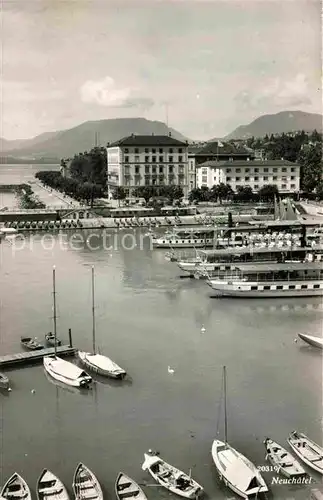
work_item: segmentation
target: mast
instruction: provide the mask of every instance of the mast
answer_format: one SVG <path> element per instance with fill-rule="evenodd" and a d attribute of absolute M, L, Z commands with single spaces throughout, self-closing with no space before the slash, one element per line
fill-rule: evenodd
<path fill-rule="evenodd" d="M 225 442 L 227 445 L 227 413 L 226 388 L 226 366 L 224 366 L 223 369 L 224 387 L 224 405 L 225 427 Z"/>
<path fill-rule="evenodd" d="M 56 311 L 56 288 L 55 277 L 56 269 L 54 265 L 53 268 L 53 316 L 54 336 L 54 347 L 55 359 L 57 355 L 57 330 Z"/>
<path fill-rule="evenodd" d="M 96 352 L 95 331 L 95 305 L 94 286 L 94 266 L 92 266 L 92 326 L 93 344 L 93 354 L 97 353 Z"/>

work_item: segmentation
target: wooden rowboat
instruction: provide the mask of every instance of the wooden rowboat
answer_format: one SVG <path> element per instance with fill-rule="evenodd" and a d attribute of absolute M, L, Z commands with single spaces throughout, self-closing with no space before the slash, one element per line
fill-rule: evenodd
<path fill-rule="evenodd" d="M 36 489 L 37 495 L 38 500 L 49 500 L 53 498 L 53 497 L 57 500 L 69 500 L 69 496 L 67 491 L 64 485 L 61 480 L 50 471 L 46 469 L 44 469 L 38 480 Z"/>
<path fill-rule="evenodd" d="M 287 441 L 293 450 L 301 459 L 305 463 L 310 467 L 323 475 L 323 448 L 321 447 L 311 440 L 305 435 L 294 430 L 290 435 Z"/>
<path fill-rule="evenodd" d="M 9 380 L 8 376 L 3 373 L 0 372 L 0 389 L 8 390 L 9 388 Z"/>
<path fill-rule="evenodd" d="M 84 500 L 88 499 L 95 500 L 103 500 L 103 493 L 100 484 L 98 480 L 92 471 L 86 467 L 82 462 L 77 467 L 74 474 L 73 483 L 73 491 L 75 496 L 75 500 Z"/>
<path fill-rule="evenodd" d="M 31 493 L 29 487 L 26 482 L 18 473 L 14 473 L 5 484 L 0 493 L 0 496 L 7 500 L 31 500 Z"/>
<path fill-rule="evenodd" d="M 304 341 L 308 344 L 315 347 L 322 349 L 323 349 L 323 338 L 308 335 L 299 333 L 298 336 Z"/>
<path fill-rule="evenodd" d="M 137 500 L 147 500 L 146 496 L 142 490 L 136 482 L 128 476 L 122 472 L 120 472 L 117 478 L 115 485 L 115 491 L 117 499 L 118 500 L 132 499 L 134 498 Z"/>
<path fill-rule="evenodd" d="M 43 345 L 37 341 L 37 340 L 30 337 L 21 337 L 21 343 L 23 346 L 24 347 L 30 350 L 39 350 L 44 348 L 44 345 Z"/>
<path fill-rule="evenodd" d="M 289 478 L 297 477 L 305 475 L 306 473 L 304 469 L 299 462 L 295 459 L 293 455 L 279 445 L 279 444 L 268 438 L 266 438 L 264 442 L 267 454 L 266 459 L 276 468 L 277 466 L 277 472 L 278 472 Z"/>

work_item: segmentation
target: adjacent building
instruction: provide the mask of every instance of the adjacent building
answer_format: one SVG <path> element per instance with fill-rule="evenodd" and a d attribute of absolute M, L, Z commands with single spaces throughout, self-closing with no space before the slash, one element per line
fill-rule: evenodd
<path fill-rule="evenodd" d="M 300 188 L 300 166 L 287 160 L 246 160 L 216 161 L 212 160 L 199 164 L 197 171 L 197 187 L 205 186 L 211 189 L 213 185 L 222 183 L 229 184 L 235 192 L 239 187 L 250 186 L 254 192 L 258 191 L 265 185 L 271 184 L 276 185 L 280 193 L 289 193 L 298 192 Z"/>
<path fill-rule="evenodd" d="M 131 196 L 133 191 L 137 188 L 143 186 L 154 186 L 177 185 L 182 186 L 185 198 L 189 192 L 188 169 L 188 144 L 173 138 L 170 133 L 168 136 L 148 135 L 133 135 L 126 137 L 107 146 L 107 160 L 108 184 L 111 186 L 123 186 L 126 190 L 128 196 Z"/>

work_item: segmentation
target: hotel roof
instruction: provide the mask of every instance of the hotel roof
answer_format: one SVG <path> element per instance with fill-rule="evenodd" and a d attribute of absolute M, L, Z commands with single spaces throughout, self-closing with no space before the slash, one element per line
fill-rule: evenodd
<path fill-rule="evenodd" d="M 125 146 L 182 146 L 187 147 L 188 145 L 186 142 L 180 141 L 168 135 L 135 135 L 133 134 L 123 138 L 108 145 L 107 147 Z"/>
<path fill-rule="evenodd" d="M 224 161 L 208 160 L 208 161 L 198 164 L 197 167 L 208 167 L 212 168 L 225 167 L 254 167 L 273 166 L 271 167 L 280 166 L 294 166 L 298 167 L 299 165 L 296 163 L 291 162 L 287 160 L 242 160 Z"/>

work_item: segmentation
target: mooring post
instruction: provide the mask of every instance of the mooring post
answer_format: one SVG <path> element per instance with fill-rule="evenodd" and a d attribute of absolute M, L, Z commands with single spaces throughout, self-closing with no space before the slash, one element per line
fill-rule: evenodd
<path fill-rule="evenodd" d="M 68 331 L 69 337 L 69 346 L 72 348 L 73 347 L 72 340 L 71 328 L 70 327 Z"/>

